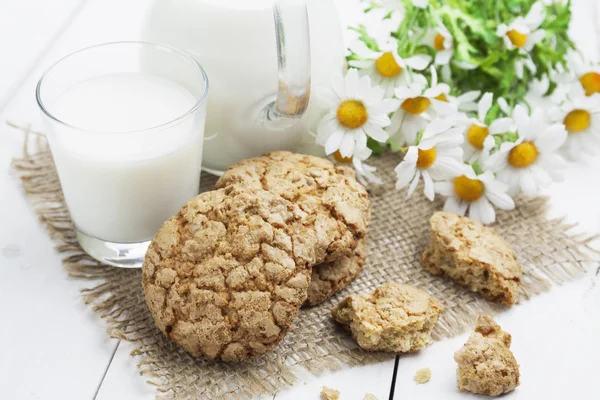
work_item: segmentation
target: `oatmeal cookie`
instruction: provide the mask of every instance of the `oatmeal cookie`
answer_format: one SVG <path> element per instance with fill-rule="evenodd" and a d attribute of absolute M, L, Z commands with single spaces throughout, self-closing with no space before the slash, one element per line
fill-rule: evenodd
<path fill-rule="evenodd" d="M 457 385 L 459 390 L 490 396 L 497 396 L 514 390 L 519 384 L 519 366 L 514 356 L 510 350 L 511 340 L 511 335 L 505 332 L 494 321 L 491 317 L 483 315 L 478 318 L 477 326 L 465 345 L 455 353 L 454 358 L 458 364 L 457 373 Z"/>
<path fill-rule="evenodd" d="M 297 205 L 275 194 L 259 189 L 244 189 L 227 188 L 201 194 L 187 203 L 177 215 L 166 221 L 154 238 L 148 250 L 143 267 L 143 286 L 148 306 L 159 329 L 168 337 L 193 355 L 209 359 L 242 360 L 265 353 L 277 345 L 288 331 L 306 297 L 318 239 L 311 224 L 314 219 Z"/>
<path fill-rule="evenodd" d="M 366 250 L 365 239 L 360 239 L 357 246 L 354 250 L 348 250 L 346 255 L 342 256 L 335 261 L 316 265 L 312 270 L 312 276 L 308 292 L 308 296 L 304 306 L 314 306 L 322 303 L 330 298 L 337 292 L 346 287 L 363 269 L 365 264 Z"/>
<path fill-rule="evenodd" d="M 383 285 L 370 294 L 353 295 L 348 297 L 332 310 L 332 315 L 335 320 L 351 331 L 352 335 L 359 345 L 364 350 L 394 352 L 412 352 L 423 349 L 432 342 L 430 333 L 444 307 L 436 299 L 419 289 L 406 285 L 389 282 Z"/>
<path fill-rule="evenodd" d="M 337 167 L 330 161 L 317 157 L 281 151 L 269 153 L 257 158 L 243 160 L 229 168 L 216 183 L 216 188 L 232 187 L 261 189 L 280 196 L 297 205 L 309 215 L 316 230 L 317 244 L 315 251 L 317 263 L 333 262 L 347 255 L 349 249 L 353 250 L 358 246 L 360 239 L 365 237 L 370 219 L 370 203 L 366 189 L 356 181 L 354 171 L 345 167 Z"/>
<path fill-rule="evenodd" d="M 422 257 L 422 264 L 426 270 L 435 275 L 447 275 L 458 283 L 480 293 L 487 298 L 510 306 L 518 301 L 521 272 L 515 253 L 508 243 L 491 229 L 469 219 L 452 213 L 444 212 L 436 212 L 430 219 L 431 234 L 430 241 Z"/>

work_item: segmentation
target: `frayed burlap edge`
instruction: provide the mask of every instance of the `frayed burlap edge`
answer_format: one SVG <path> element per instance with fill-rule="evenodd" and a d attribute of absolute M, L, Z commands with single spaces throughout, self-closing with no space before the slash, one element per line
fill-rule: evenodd
<path fill-rule="evenodd" d="M 95 285 L 82 291 L 86 303 L 105 320 L 111 337 L 132 342 L 139 370 L 158 391 L 158 398 L 194 399 L 199 398 L 240 398 L 274 392 L 296 383 L 299 367 L 313 374 L 390 359 L 392 355 L 362 351 L 332 321 L 329 315 L 330 308 L 347 294 L 371 290 L 383 283 L 392 280 L 414 285 L 430 293 L 443 302 L 446 309 L 435 328 L 434 337 L 440 339 L 464 332 L 481 312 L 493 314 L 502 309 L 446 279 L 435 277 L 423 271 L 418 261 L 426 243 L 428 234 L 428 220 L 433 211 L 441 208 L 440 201 L 430 203 L 418 194 L 405 202 L 404 195 L 393 190 L 393 168 L 399 160 L 395 154 L 389 154 L 373 161 L 385 183 L 371 191 L 373 218 L 369 234 L 367 269 L 350 286 L 329 302 L 301 312 L 295 327 L 275 351 L 257 359 L 237 364 L 213 362 L 195 359 L 165 339 L 155 327 L 144 302 L 139 271 L 114 268 L 100 264 L 82 251 L 77 242 L 46 139 L 40 133 L 8 123 L 26 133 L 23 157 L 13 159 L 12 167 L 17 173 L 36 213 L 54 241 L 70 277 L 92 281 Z M 527 299 L 582 274 L 587 263 L 598 260 L 598 253 L 588 246 L 596 237 L 568 235 L 572 227 L 564 219 L 546 220 L 547 198 L 519 201 L 516 211 L 499 213 L 495 229 L 514 246 L 523 266 L 522 299 Z M 203 175 L 202 189 L 210 191 L 215 181 L 214 177 Z"/>

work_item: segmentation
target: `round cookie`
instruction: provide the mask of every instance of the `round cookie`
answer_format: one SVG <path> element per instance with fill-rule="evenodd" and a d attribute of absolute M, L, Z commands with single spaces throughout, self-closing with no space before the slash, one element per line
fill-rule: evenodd
<path fill-rule="evenodd" d="M 275 194 L 259 189 L 244 189 L 228 188 L 201 194 L 187 203 L 178 214 L 167 221 L 156 234 L 148 250 L 143 267 L 143 285 L 147 304 L 158 328 L 168 337 L 193 355 L 210 359 L 241 360 L 263 354 L 276 346 L 289 330 L 307 296 L 311 270 L 314 263 L 318 239 L 310 222 L 313 218 L 295 204 Z"/>
<path fill-rule="evenodd" d="M 216 184 L 217 188 L 234 187 L 262 189 L 281 196 L 297 204 L 304 210 L 315 216 L 319 242 L 316 256 L 317 262 L 313 269 L 312 276 L 305 305 L 312 306 L 322 303 L 351 282 L 364 269 L 365 257 L 365 237 L 370 217 L 370 202 L 366 190 L 355 178 L 354 170 L 346 167 L 337 167 L 329 161 L 321 158 L 282 151 L 269 153 L 259 158 L 243 160 L 228 169 Z M 327 225 L 329 229 L 323 229 Z"/>
<path fill-rule="evenodd" d="M 365 265 L 366 250 L 365 239 L 361 239 L 355 250 L 348 250 L 348 254 L 342 256 L 333 262 L 327 262 L 313 267 L 311 281 L 309 286 L 307 299 L 303 306 L 314 306 L 320 304 L 329 299 L 336 293 L 347 286 L 363 269 Z"/>
<path fill-rule="evenodd" d="M 315 226 L 318 243 L 316 250 L 316 265 L 326 262 L 333 262 L 348 255 L 348 251 L 354 251 L 361 240 L 365 237 L 370 219 L 370 203 L 366 189 L 356 180 L 354 170 L 346 167 L 337 167 L 326 159 L 283 151 L 277 151 L 256 158 L 243 160 L 229 168 L 216 183 L 216 188 L 232 187 L 260 189 L 276 194 L 293 203 L 312 216 L 309 222 Z"/>

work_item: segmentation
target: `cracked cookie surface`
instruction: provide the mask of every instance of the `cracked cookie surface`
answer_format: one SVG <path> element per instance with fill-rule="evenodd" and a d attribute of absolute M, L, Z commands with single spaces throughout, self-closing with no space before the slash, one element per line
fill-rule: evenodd
<path fill-rule="evenodd" d="M 356 180 L 354 171 L 346 167 L 337 167 L 327 159 L 280 151 L 270 153 L 257 158 L 244 160 L 230 167 L 217 182 L 216 188 L 233 187 L 261 189 L 280 196 L 298 205 L 313 218 L 317 237 L 316 258 L 317 262 L 306 305 L 315 305 L 325 301 L 355 278 L 364 266 L 364 241 L 370 219 L 370 203 L 366 189 Z"/>
<path fill-rule="evenodd" d="M 147 253 L 143 267 L 143 285 L 147 304 L 159 329 L 168 337 L 193 355 L 210 359 L 241 360 L 263 354 L 276 346 L 289 330 L 306 297 L 318 239 L 315 235 L 312 217 L 295 204 L 279 196 L 260 189 L 244 189 L 227 188 L 204 193 L 189 201 L 178 214 L 165 222 L 152 241 Z"/>
<path fill-rule="evenodd" d="M 482 315 L 478 319 L 475 331 L 470 337 L 465 345 L 455 353 L 454 358 L 458 364 L 457 373 L 457 385 L 459 390 L 491 396 L 498 396 L 513 390 L 519 385 L 520 376 L 518 363 L 510 350 L 511 340 L 511 335 L 503 331 L 500 326 L 496 324 L 492 318 L 486 315 Z"/>
<path fill-rule="evenodd" d="M 430 241 L 421 259 L 423 265 L 426 270 L 435 275 L 447 275 L 458 283 L 473 291 L 478 292 L 488 299 L 508 305 L 512 305 L 518 301 L 521 270 L 514 251 L 506 241 L 491 229 L 469 219 L 452 213 L 444 212 L 436 212 L 431 218 L 430 222 L 431 232 Z"/>
<path fill-rule="evenodd" d="M 337 260 L 320 264 L 313 267 L 312 274 L 305 306 L 314 306 L 322 303 L 329 299 L 336 293 L 346 287 L 353 279 L 357 277 L 364 268 L 366 255 L 366 246 L 365 239 L 360 239 L 355 250 L 348 250 L 347 254 L 339 256 Z"/>
<path fill-rule="evenodd" d="M 393 352 L 412 352 L 420 350 L 429 345 L 432 341 L 430 333 L 444 308 L 436 299 L 419 289 L 406 285 L 389 282 L 378 288 L 372 293 L 349 296 L 335 307 L 332 311 L 332 317 L 350 331 L 360 347 L 366 350 Z"/>

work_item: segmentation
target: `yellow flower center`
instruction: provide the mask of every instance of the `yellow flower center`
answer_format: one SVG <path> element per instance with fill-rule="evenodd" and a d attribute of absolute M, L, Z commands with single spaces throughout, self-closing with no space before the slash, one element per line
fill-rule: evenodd
<path fill-rule="evenodd" d="M 444 93 L 443 93 L 439 94 L 439 95 L 435 97 L 435 99 L 443 102 L 449 102 L 448 98 L 447 97 Z"/>
<path fill-rule="evenodd" d="M 525 142 L 520 144 L 515 147 L 510 151 L 508 160 L 511 165 L 516 168 L 524 168 L 529 166 L 535 162 L 538 157 L 538 151 L 534 144 L 530 142 Z"/>
<path fill-rule="evenodd" d="M 519 32 L 515 30 L 511 30 L 506 33 L 506 34 L 514 46 L 520 48 L 524 47 L 527 41 L 527 34 L 524 34 Z"/>
<path fill-rule="evenodd" d="M 420 169 L 426 169 L 432 166 L 436 159 L 437 152 L 435 148 L 432 148 L 425 150 L 418 149 L 418 153 L 417 166 Z"/>
<path fill-rule="evenodd" d="M 427 110 L 431 103 L 428 98 L 419 96 L 420 97 L 411 98 L 407 99 L 402 103 L 401 107 L 406 111 L 412 114 L 418 115 L 422 113 Z"/>
<path fill-rule="evenodd" d="M 463 175 L 454 179 L 454 186 L 455 192 L 459 198 L 460 198 L 464 201 L 471 202 L 477 201 L 483 195 L 484 191 L 484 185 L 481 181 L 472 179 L 471 179 Z"/>
<path fill-rule="evenodd" d="M 354 157 L 343 157 L 339 151 L 336 151 L 333 155 L 335 160 L 340 163 L 351 163 L 353 158 Z"/>
<path fill-rule="evenodd" d="M 600 74 L 595 72 L 588 72 L 580 77 L 580 82 L 586 92 L 586 95 L 589 96 L 600 92 Z"/>
<path fill-rule="evenodd" d="M 445 49 L 445 45 L 444 44 L 445 40 L 444 36 L 439 33 L 435 36 L 434 41 L 434 47 L 436 50 L 437 51 L 441 51 Z"/>
<path fill-rule="evenodd" d="M 488 127 L 482 126 L 476 125 L 478 124 L 474 124 L 467 130 L 467 139 L 470 144 L 474 147 L 479 150 L 483 150 L 484 146 L 484 142 L 488 135 L 489 135 L 489 131 Z"/>
<path fill-rule="evenodd" d="M 586 130 L 590 125 L 591 116 L 588 111 L 579 109 L 575 109 L 567 114 L 563 122 L 566 128 L 570 132 L 580 132 Z"/>
<path fill-rule="evenodd" d="M 368 114 L 366 108 L 362 102 L 355 100 L 349 100 L 342 102 L 337 111 L 337 116 L 339 123 L 343 126 L 351 129 L 355 129 L 360 127 L 365 124 L 368 119 Z"/>
<path fill-rule="evenodd" d="M 394 77 L 398 75 L 402 72 L 402 68 L 399 66 L 391 52 L 386 52 L 375 61 L 375 66 L 379 74 L 386 78 L 390 78 Z"/>

